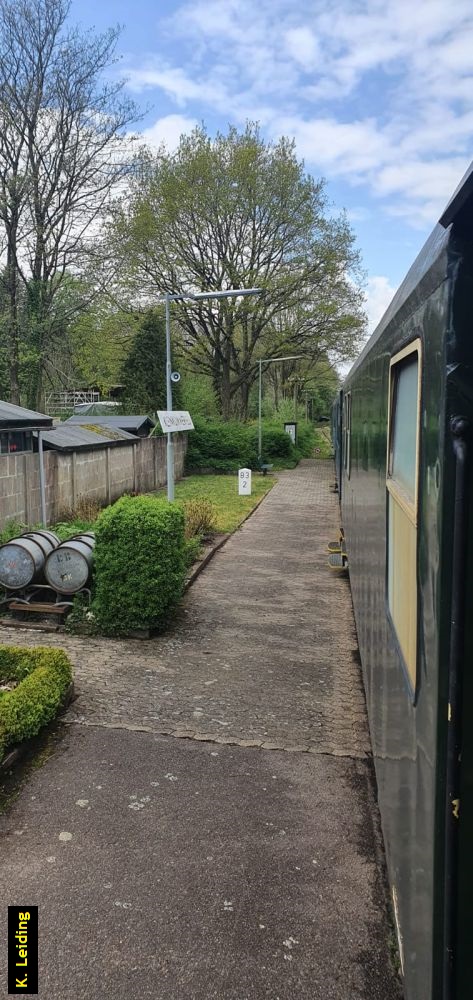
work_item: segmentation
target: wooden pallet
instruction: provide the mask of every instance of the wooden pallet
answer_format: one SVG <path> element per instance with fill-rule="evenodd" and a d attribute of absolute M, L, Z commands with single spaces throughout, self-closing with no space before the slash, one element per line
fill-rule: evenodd
<path fill-rule="evenodd" d="M 70 605 L 58 604 L 50 602 L 31 602 L 11 601 L 8 606 L 10 611 L 43 614 L 48 614 L 63 615 L 70 610 Z"/>

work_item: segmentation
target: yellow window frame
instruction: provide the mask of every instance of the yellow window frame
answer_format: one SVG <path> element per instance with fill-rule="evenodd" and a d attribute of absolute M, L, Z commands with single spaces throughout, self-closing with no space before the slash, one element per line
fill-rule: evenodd
<path fill-rule="evenodd" d="M 352 411 L 352 396 L 351 391 L 344 394 L 344 466 L 349 480 L 351 471 L 351 433 Z"/>
<path fill-rule="evenodd" d="M 422 348 L 421 338 L 417 338 L 390 359 L 386 476 L 386 485 L 388 494 L 387 545 L 387 597 L 389 611 L 411 685 L 415 691 L 417 679 L 417 620 L 418 598 L 417 575 L 417 535 L 418 521 L 421 406 Z M 396 372 L 398 365 L 414 354 L 417 355 L 417 389 L 414 499 L 392 475 L 393 460 Z M 396 569 L 400 572 L 402 565 L 404 574 L 399 583 L 395 577 Z M 394 551 L 395 543 L 402 551 Z"/>

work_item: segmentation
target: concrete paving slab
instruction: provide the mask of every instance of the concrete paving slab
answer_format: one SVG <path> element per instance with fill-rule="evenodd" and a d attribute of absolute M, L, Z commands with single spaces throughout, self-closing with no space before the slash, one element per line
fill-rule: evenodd
<path fill-rule="evenodd" d="M 400 1000 L 400 987 L 388 960 L 388 923 L 370 762 L 192 743 L 128 731 L 72 726 L 64 742 L 42 768 L 31 773 L 19 799 L 0 821 L 3 848 L 0 869 L 4 904 L 0 911 L 4 941 L 6 905 L 39 905 L 40 996 L 46 1000 L 106 1000 L 320 1000 Z"/>

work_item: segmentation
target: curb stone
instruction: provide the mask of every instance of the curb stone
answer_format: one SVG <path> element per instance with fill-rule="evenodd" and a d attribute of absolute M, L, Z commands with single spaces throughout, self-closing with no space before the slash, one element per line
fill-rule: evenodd
<path fill-rule="evenodd" d="M 167 728 L 162 730 L 134 724 L 106 722 L 89 722 L 82 718 L 66 720 L 69 725 L 79 725 L 91 728 L 121 729 L 132 732 L 141 732 L 160 737 L 170 737 L 174 739 L 182 739 L 219 745 L 227 745 L 291 753 L 305 753 L 316 754 L 320 756 L 330 756 L 345 757 L 351 759 L 364 759 L 371 758 L 371 754 L 357 748 L 355 752 L 342 752 L 325 743 L 319 748 L 306 744 L 287 744 L 283 742 L 267 741 L 263 739 L 244 739 L 232 736 L 223 736 L 219 734 L 203 733 L 197 731 L 182 729 L 171 730 Z"/>

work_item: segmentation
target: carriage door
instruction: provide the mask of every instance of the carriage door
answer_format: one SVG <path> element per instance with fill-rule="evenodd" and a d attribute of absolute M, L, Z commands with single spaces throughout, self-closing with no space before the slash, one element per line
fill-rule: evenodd
<path fill-rule="evenodd" d="M 416 687 L 417 647 L 417 525 L 418 503 L 418 473 L 420 410 L 421 343 L 416 340 L 391 359 L 390 370 L 387 475 L 387 493 L 388 507 L 387 530 L 387 593 L 389 610 L 409 680 L 414 691 Z"/>

